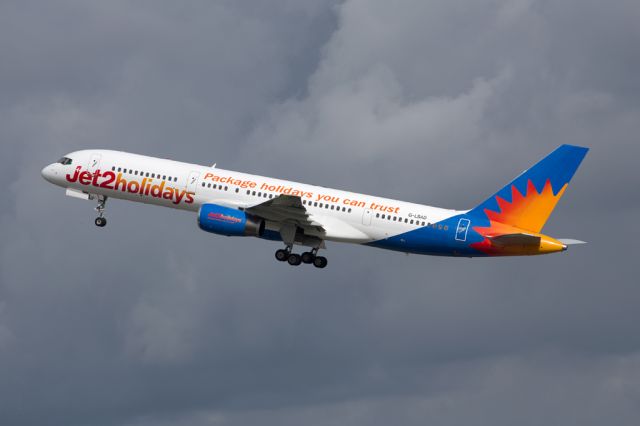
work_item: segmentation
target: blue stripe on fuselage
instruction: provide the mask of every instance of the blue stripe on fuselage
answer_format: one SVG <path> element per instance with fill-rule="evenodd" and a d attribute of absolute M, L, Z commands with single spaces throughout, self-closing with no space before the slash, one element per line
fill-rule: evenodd
<path fill-rule="evenodd" d="M 487 256 L 483 253 L 470 247 L 470 244 L 484 240 L 482 236 L 473 230 L 473 226 L 482 226 L 487 220 L 471 217 L 465 214 L 461 214 L 430 225 L 397 235 L 365 244 L 369 246 L 385 249 L 409 253 L 448 256 Z M 465 241 L 456 240 L 456 231 L 461 218 L 469 219 L 470 223 L 467 232 Z"/>

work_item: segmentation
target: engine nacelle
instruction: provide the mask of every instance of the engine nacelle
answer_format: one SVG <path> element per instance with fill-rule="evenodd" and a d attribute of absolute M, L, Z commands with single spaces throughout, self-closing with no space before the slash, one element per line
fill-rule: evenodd
<path fill-rule="evenodd" d="M 203 204 L 198 213 L 198 225 L 200 229 L 208 232 L 230 236 L 252 236 L 259 237 L 264 234 L 265 225 L 265 221 L 262 219 L 239 210 L 222 206 L 215 204 Z"/>

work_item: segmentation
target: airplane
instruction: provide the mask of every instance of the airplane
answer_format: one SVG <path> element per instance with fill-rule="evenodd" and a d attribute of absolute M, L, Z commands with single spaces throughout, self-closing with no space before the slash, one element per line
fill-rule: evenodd
<path fill-rule="evenodd" d="M 320 268 L 327 267 L 327 258 L 318 254 L 327 241 L 359 244 L 406 253 L 461 257 L 479 257 L 536 255 L 566 251 L 568 245 L 584 243 L 578 240 L 555 239 L 540 232 L 588 151 L 585 147 L 562 145 L 477 206 L 469 210 L 451 210 L 221 169 L 214 166 L 205 166 L 110 150 L 82 150 L 67 154 L 58 161 L 43 168 L 41 174 L 47 181 L 66 189 L 66 196 L 97 201 L 95 225 L 102 228 L 108 223 L 104 215 L 107 199 L 114 198 L 196 212 L 198 227 L 204 231 L 227 236 L 251 236 L 285 243 L 285 247 L 277 250 L 275 256 L 277 260 L 295 266 L 305 263 Z M 294 253 L 294 244 L 309 248 L 301 254 Z"/>

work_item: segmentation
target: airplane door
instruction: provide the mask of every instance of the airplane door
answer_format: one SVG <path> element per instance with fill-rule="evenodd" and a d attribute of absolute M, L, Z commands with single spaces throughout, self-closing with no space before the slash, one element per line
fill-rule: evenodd
<path fill-rule="evenodd" d="M 468 231 L 470 224 L 470 220 L 465 218 L 460 218 L 456 231 L 455 238 L 455 240 L 463 242 L 466 241 Z"/>
<path fill-rule="evenodd" d="M 101 155 L 99 154 L 93 154 L 90 158 L 88 166 L 88 169 L 90 172 L 94 172 L 98 169 L 100 165 Z"/>
<path fill-rule="evenodd" d="M 187 181 L 187 186 L 186 188 L 187 192 L 195 194 L 200 173 L 197 171 L 192 171 L 189 176 L 188 180 Z"/>
<path fill-rule="evenodd" d="M 370 226 L 372 221 L 372 215 L 371 211 L 367 209 L 368 210 L 365 210 L 363 214 L 362 221 L 363 225 L 365 225 Z"/>

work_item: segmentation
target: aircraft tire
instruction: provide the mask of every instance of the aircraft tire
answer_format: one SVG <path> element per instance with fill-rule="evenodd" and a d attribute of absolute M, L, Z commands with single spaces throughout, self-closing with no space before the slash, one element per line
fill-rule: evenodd
<path fill-rule="evenodd" d="M 289 254 L 286 250 L 282 249 L 280 249 L 275 252 L 275 256 L 277 260 L 283 262 L 287 260 L 289 256 Z"/>
<path fill-rule="evenodd" d="M 321 269 L 326 267 L 328 263 L 326 257 L 321 256 L 317 256 L 314 260 L 313 262 L 314 266 Z"/>
<path fill-rule="evenodd" d="M 293 266 L 297 266 L 301 264 L 302 262 L 301 256 L 297 254 L 292 254 L 294 253 L 290 254 L 287 260 L 289 264 Z"/>
<path fill-rule="evenodd" d="M 303 252 L 301 256 L 302 262 L 306 264 L 312 264 L 315 258 L 314 254 L 310 252 Z"/>
<path fill-rule="evenodd" d="M 94 222 L 96 226 L 101 227 L 102 227 L 106 226 L 107 222 L 106 218 L 102 217 L 97 217 Z"/>

